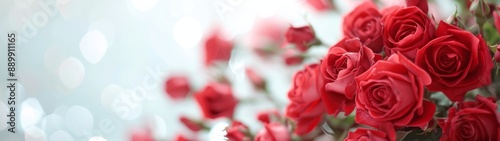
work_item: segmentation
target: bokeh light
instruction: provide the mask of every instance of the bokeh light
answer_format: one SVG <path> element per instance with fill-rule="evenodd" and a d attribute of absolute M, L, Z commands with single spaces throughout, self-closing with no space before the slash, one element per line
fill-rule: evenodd
<path fill-rule="evenodd" d="M 64 85 L 69 89 L 73 89 L 77 87 L 83 82 L 85 74 L 85 69 L 81 61 L 73 57 L 68 57 L 70 58 L 67 58 L 60 64 L 59 69 L 59 78 Z"/>

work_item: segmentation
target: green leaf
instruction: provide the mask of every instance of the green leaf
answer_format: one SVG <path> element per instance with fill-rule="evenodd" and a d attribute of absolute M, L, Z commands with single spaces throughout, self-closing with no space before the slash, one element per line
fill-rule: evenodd
<path fill-rule="evenodd" d="M 483 27 L 484 33 L 484 39 L 491 45 L 495 45 L 500 43 L 500 35 L 499 35 L 497 30 L 492 23 L 493 22 L 486 22 Z M 496 51 L 496 47 L 494 50 L 491 51 L 495 52 Z"/>
<path fill-rule="evenodd" d="M 403 140 L 404 141 L 408 140 L 415 141 L 413 140 L 428 141 L 437 141 L 441 137 L 442 133 L 441 127 L 440 129 L 439 127 L 434 130 L 430 132 L 425 132 L 422 130 L 418 129 L 414 130 L 407 134 Z"/>

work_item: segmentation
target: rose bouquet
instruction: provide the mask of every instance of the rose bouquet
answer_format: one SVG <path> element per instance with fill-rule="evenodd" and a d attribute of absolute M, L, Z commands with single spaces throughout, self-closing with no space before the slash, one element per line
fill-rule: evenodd
<path fill-rule="evenodd" d="M 500 48 L 496 48 L 500 42 L 500 17 L 494 1 L 480 0 L 457 0 L 457 11 L 447 19 L 437 19 L 430 11 L 428 0 L 406 0 L 404 5 L 387 6 L 376 1 L 368 1 L 361 3 L 343 18 L 343 31 L 344 38 L 333 45 L 329 45 L 328 52 L 312 63 L 303 63 L 308 56 L 303 53 L 323 43 L 315 36 L 315 30 L 312 26 L 290 27 L 286 30 L 271 27 L 275 36 L 259 47 L 255 47 L 254 51 L 264 57 L 281 56 L 287 65 L 302 68 L 293 75 L 290 88 L 287 94 L 289 102 L 286 106 L 262 112 L 254 116 L 262 123 L 262 129 L 254 132 L 244 123 L 233 117 L 236 105 L 243 101 L 234 97 L 230 81 L 215 70 L 222 68 L 231 57 L 234 42 L 224 39 L 218 31 L 208 38 L 205 45 L 205 64 L 215 79 L 193 94 L 204 116 L 203 120 L 181 116 L 180 121 L 193 132 L 213 128 L 207 122 L 214 119 L 223 118 L 229 119 L 230 123 L 224 129 L 226 139 L 232 141 L 276 141 L 299 140 L 389 140 L 455 140 L 496 141 L 500 140 L 500 117 L 496 101 L 500 99 L 500 90 L 497 86 L 500 81 L 499 72 Z M 190 94 L 191 89 L 186 78 L 179 76 L 173 76 L 166 81 L 166 92 L 173 98 L 183 98 Z M 260 90 L 272 101 L 265 79 L 253 69 L 247 67 L 245 71 L 254 88 Z M 323 10 L 336 7 L 332 4 L 317 6 L 321 1 L 307 0 Z M 187 137 L 180 135 L 176 140 L 204 140 L 194 137 Z"/>

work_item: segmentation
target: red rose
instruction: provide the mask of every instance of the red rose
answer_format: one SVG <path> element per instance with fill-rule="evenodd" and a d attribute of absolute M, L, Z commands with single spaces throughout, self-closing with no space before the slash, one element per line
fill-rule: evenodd
<path fill-rule="evenodd" d="M 481 36 L 475 36 L 468 31 L 453 26 L 441 21 L 436 32 L 436 38 L 425 45 L 422 49 L 418 50 L 416 64 L 421 68 L 428 72 L 433 81 L 427 88 L 431 91 L 441 91 L 452 101 L 462 101 L 466 92 L 468 91 L 491 83 L 491 76 L 490 72 L 493 67 L 493 64 L 489 50 L 485 42 Z"/>
<path fill-rule="evenodd" d="M 272 123 L 268 124 L 265 124 L 265 127 L 258 132 L 255 138 L 255 141 L 288 141 L 292 138 L 290 138 L 290 133 L 289 133 L 287 128 L 284 126 L 278 123 Z"/>
<path fill-rule="evenodd" d="M 205 54 L 205 65 L 209 66 L 218 61 L 226 62 L 230 59 L 232 50 L 233 48 L 233 43 L 225 38 L 222 33 L 222 31 L 217 30 L 210 34 L 205 42 L 204 50 Z"/>
<path fill-rule="evenodd" d="M 358 38 L 351 39 L 343 39 L 337 44 L 330 48 L 327 54 L 321 63 L 320 74 L 324 79 L 321 84 L 320 92 L 328 114 L 336 115 L 343 110 L 346 115 L 350 114 L 355 107 L 354 98 L 355 89 L 354 78 L 369 69 L 380 56 L 375 55 L 368 47 L 362 45 Z"/>
<path fill-rule="evenodd" d="M 201 130 L 202 128 L 203 130 L 203 126 L 199 123 L 198 122 L 188 118 L 185 116 L 181 116 L 179 120 L 188 128 L 192 131 L 196 132 Z"/>
<path fill-rule="evenodd" d="M 400 52 L 409 59 L 413 61 L 415 59 L 417 50 L 433 39 L 434 35 L 435 29 L 434 25 L 430 18 L 426 14 L 416 7 L 410 7 L 406 8 L 400 8 L 387 13 L 384 17 L 384 25 L 383 34 L 385 49 L 385 53 L 389 56 L 395 53 Z"/>
<path fill-rule="evenodd" d="M 188 78 L 184 76 L 171 76 L 170 79 L 169 77 L 165 83 L 165 90 L 168 95 L 172 98 L 174 99 L 178 99 L 185 98 L 188 94 L 190 91 L 190 86 Z"/>
<path fill-rule="evenodd" d="M 265 123 L 270 123 L 270 122 L 279 120 L 280 116 L 279 112 L 276 110 L 270 110 L 266 111 L 262 111 L 257 114 L 257 118 L 260 122 Z"/>
<path fill-rule="evenodd" d="M 419 127 L 424 128 L 434 115 L 436 107 L 433 103 L 424 99 L 424 87 L 431 83 L 431 79 L 427 73 L 405 57 L 398 53 L 389 57 L 387 61 L 378 61 L 368 70 L 364 73 L 356 77 L 357 90 L 356 101 L 356 111 L 355 122 L 367 125 L 381 129 L 389 134 L 391 141 L 395 138 L 394 128 L 407 126 L 412 127 Z"/>
<path fill-rule="evenodd" d="M 376 6 L 371 2 L 365 2 L 360 5 L 354 9 L 351 13 L 344 17 L 343 25 L 343 29 L 344 35 L 348 38 L 354 38 L 356 37 L 360 39 L 363 44 L 370 48 L 377 53 L 382 51 L 383 45 L 383 41 L 382 32 L 383 28 L 382 23 L 382 14 L 379 13 Z"/>
<path fill-rule="evenodd" d="M 367 129 L 363 128 L 358 128 L 353 132 L 349 132 L 348 136 L 347 137 L 344 141 L 388 141 L 390 140 L 388 136 L 385 132 L 374 130 Z"/>
<path fill-rule="evenodd" d="M 425 13 L 428 13 L 428 4 L 427 0 L 405 0 L 406 2 L 407 7 L 414 6 L 418 7 L 421 10 Z"/>
<path fill-rule="evenodd" d="M 445 120 L 440 120 L 439 123 L 443 133 L 440 139 L 442 141 L 464 141 L 468 140 L 479 141 L 496 141 L 500 140 L 500 113 L 496 112 L 497 110 L 497 106 L 493 98 L 486 98 L 480 95 L 476 95 L 476 101 L 470 101 L 459 104 L 457 108 L 450 108 L 448 112 L 448 118 Z"/>
<path fill-rule="evenodd" d="M 287 30 L 286 35 L 286 40 L 290 43 L 294 44 L 296 48 L 303 52 L 308 51 L 306 50 L 310 47 L 307 45 L 311 43 L 316 40 L 314 32 L 310 26 L 304 26 L 302 27 L 291 27 Z"/>
<path fill-rule="evenodd" d="M 231 118 L 233 115 L 235 107 L 239 101 L 233 97 L 233 94 L 230 86 L 226 84 L 218 83 L 213 82 L 208 84 L 200 91 L 194 96 L 196 100 L 200 106 L 205 117 L 208 118 L 213 119 L 221 117 L 226 117 Z"/>
<path fill-rule="evenodd" d="M 230 126 L 226 128 L 227 133 L 226 136 L 228 140 L 229 141 L 250 141 L 250 138 L 247 137 L 245 133 L 245 132 L 249 132 L 249 131 L 248 127 L 241 123 L 242 122 L 237 121 L 233 121 Z"/>
<path fill-rule="evenodd" d="M 296 73 L 292 81 L 293 83 L 292 87 L 288 93 L 288 97 L 290 102 L 285 111 L 285 115 L 295 121 L 297 126 L 296 127 L 295 133 L 299 135 L 303 135 L 310 132 L 318 125 L 322 118 L 322 114 L 325 112 L 321 99 L 319 91 L 320 86 L 316 84 L 318 77 L 322 77 L 320 73 L 318 64 L 310 64 L 303 70 Z"/>
<path fill-rule="evenodd" d="M 494 55 L 494 58 L 495 62 L 500 62 L 500 45 L 498 45 L 496 51 Z"/>

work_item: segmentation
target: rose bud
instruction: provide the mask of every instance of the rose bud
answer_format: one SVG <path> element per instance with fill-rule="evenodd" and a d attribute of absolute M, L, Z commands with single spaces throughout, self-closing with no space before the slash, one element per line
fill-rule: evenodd
<path fill-rule="evenodd" d="M 233 116 L 234 110 L 238 102 L 238 100 L 234 98 L 231 86 L 225 83 L 210 82 L 200 91 L 195 94 L 195 98 L 201 109 L 205 118 L 214 119 L 222 117 L 232 118 Z"/>
<path fill-rule="evenodd" d="M 229 125 L 226 129 L 226 133 L 227 131 L 226 137 L 228 140 L 229 141 L 250 141 L 250 139 L 251 138 L 247 137 L 246 132 L 249 132 L 249 128 L 247 126 L 242 123 L 238 121 L 233 121 L 230 126 Z"/>
<path fill-rule="evenodd" d="M 482 18 L 486 17 L 490 13 L 490 9 L 488 4 L 483 0 L 476 0 L 473 2 L 472 3 L 470 7 L 470 10 L 473 15 L 477 17 L 482 17 Z"/>
<path fill-rule="evenodd" d="M 213 33 L 211 33 L 205 41 L 204 47 L 205 59 L 205 65 L 207 66 L 212 65 L 217 62 L 226 62 L 230 59 L 232 50 L 233 48 L 233 43 L 225 38 L 224 35 L 220 29 L 216 29 Z"/>
<path fill-rule="evenodd" d="M 255 88 L 262 90 L 266 89 L 265 88 L 265 81 L 262 77 L 262 76 L 258 74 L 253 70 L 249 68 L 246 68 L 245 71 L 248 78 L 251 82 Z"/>
<path fill-rule="evenodd" d="M 428 4 L 427 0 L 405 0 L 406 2 L 407 7 L 414 6 L 418 7 L 421 10 L 425 13 L 428 13 Z"/>
<path fill-rule="evenodd" d="M 280 115 L 278 111 L 274 109 L 275 110 L 262 111 L 257 114 L 257 118 L 260 122 L 265 123 L 269 123 L 273 121 L 278 120 L 280 117 Z"/>
<path fill-rule="evenodd" d="M 203 123 L 198 122 L 188 118 L 185 116 L 181 116 L 179 120 L 188 128 L 192 131 L 196 132 L 199 131 L 204 128 L 202 124 Z"/>
<path fill-rule="evenodd" d="M 287 128 L 279 123 L 272 123 L 268 124 L 265 124 L 265 127 L 258 132 L 255 138 L 255 141 L 289 141 L 291 138 Z"/>
<path fill-rule="evenodd" d="M 343 141 L 390 141 L 390 139 L 386 133 L 381 131 L 369 129 L 363 128 L 358 128 L 353 132 L 349 132 L 347 138 Z"/>
<path fill-rule="evenodd" d="M 178 99 L 185 98 L 189 93 L 191 89 L 190 86 L 188 78 L 185 76 L 180 75 L 176 76 L 173 76 L 169 77 L 165 83 L 165 91 L 170 97 L 174 99 Z"/>
<path fill-rule="evenodd" d="M 439 125 L 442 129 L 442 135 L 440 139 L 442 141 L 461 141 L 465 140 L 484 141 L 496 141 L 500 140 L 500 120 L 500 113 L 497 112 L 497 106 L 494 99 L 490 97 L 488 98 L 484 97 L 480 95 L 476 95 L 475 101 L 469 101 L 458 104 L 456 108 L 450 108 L 448 111 L 448 119 L 439 119 Z"/>
<path fill-rule="evenodd" d="M 314 32 L 310 26 L 304 26 L 300 27 L 290 27 L 286 33 L 286 40 L 290 43 L 295 44 L 296 48 L 303 52 L 307 51 L 308 47 L 309 49 L 309 44 L 315 41 L 316 40 Z"/>
<path fill-rule="evenodd" d="M 495 62 L 500 62 L 500 45 L 498 45 L 495 53 L 494 58 Z"/>

